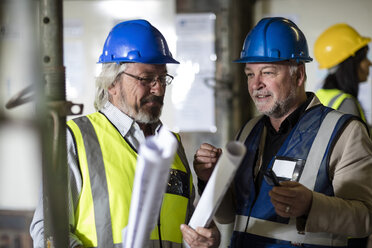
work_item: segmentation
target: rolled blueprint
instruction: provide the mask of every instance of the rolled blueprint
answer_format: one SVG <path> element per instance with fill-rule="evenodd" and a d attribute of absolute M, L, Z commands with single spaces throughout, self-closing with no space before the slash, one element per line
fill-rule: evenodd
<path fill-rule="evenodd" d="M 163 195 L 165 193 L 169 175 L 169 171 L 175 155 L 178 145 L 177 139 L 173 134 L 162 127 L 158 135 L 147 138 L 145 142 L 140 146 L 139 151 L 135 176 L 132 194 L 128 223 L 127 227 L 123 229 L 122 233 L 123 239 L 123 247 L 128 248 L 147 247 L 151 232 L 154 228 L 157 222 L 159 216 Z"/>
<path fill-rule="evenodd" d="M 212 174 L 206 186 L 200 199 L 192 216 L 188 225 L 194 229 L 197 227 L 208 227 L 212 220 L 212 219 L 222 200 L 224 195 L 229 187 L 242 160 L 246 152 L 246 149 L 243 143 L 236 141 L 230 141 L 226 146 L 214 169 Z"/>

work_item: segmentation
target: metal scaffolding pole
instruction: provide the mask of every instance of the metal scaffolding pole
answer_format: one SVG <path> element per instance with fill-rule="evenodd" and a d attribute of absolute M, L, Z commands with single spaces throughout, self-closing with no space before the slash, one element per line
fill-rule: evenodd
<path fill-rule="evenodd" d="M 42 70 L 42 79 L 41 81 L 45 83 L 44 88 L 45 98 L 47 102 L 46 111 L 40 111 L 45 113 L 45 121 L 40 125 L 48 131 L 43 132 L 43 176 L 44 226 L 45 247 L 68 247 L 69 243 L 68 234 L 68 208 L 67 183 L 66 125 L 65 127 L 67 111 L 64 111 L 66 97 L 65 92 L 65 69 L 63 63 L 63 6 L 62 0 L 40 0 L 40 31 Z"/>
<path fill-rule="evenodd" d="M 27 18 L 16 26 L 24 28 L 18 32 L 30 39 L 22 45 L 30 43 L 35 52 L 30 56 L 26 55 L 24 59 L 34 62 L 30 68 L 26 68 L 20 73 L 25 73 L 29 70 L 33 71 L 34 76 L 29 80 L 34 83 L 22 90 L 8 101 L 5 106 L 9 109 L 19 106 L 32 100 L 36 100 L 36 114 L 31 121 L 35 125 L 40 138 L 42 153 L 42 164 L 44 219 L 44 231 L 45 247 L 56 247 L 65 248 L 69 246 L 69 230 L 68 225 L 69 221 L 68 210 L 68 178 L 66 144 L 66 115 L 80 115 L 83 110 L 83 104 L 76 104 L 66 101 L 65 78 L 65 69 L 63 63 L 63 0 L 40 0 L 39 4 L 40 22 L 40 30 L 39 34 L 40 48 L 36 48 L 33 42 L 36 35 L 36 28 L 29 32 L 25 32 L 32 23 L 26 23 Z M 9 0 L 1 5 L 0 20 L 2 20 L 3 6 L 7 7 L 11 10 L 17 7 L 30 11 L 31 18 L 34 6 L 30 0 Z M 0 112 L 0 121 L 7 121 L 5 116 Z M 71 108 L 75 109 L 74 114 Z M 9 22 L 10 26 L 14 22 Z"/>

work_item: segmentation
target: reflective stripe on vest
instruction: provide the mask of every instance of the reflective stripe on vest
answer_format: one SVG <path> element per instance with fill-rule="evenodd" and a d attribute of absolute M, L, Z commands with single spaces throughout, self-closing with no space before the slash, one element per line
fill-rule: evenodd
<path fill-rule="evenodd" d="M 131 195 L 134 178 L 137 154 L 130 146 L 116 129 L 103 114 L 97 112 L 86 117 L 82 117 L 69 121 L 68 125 L 74 136 L 82 175 L 83 185 L 80 197 L 75 214 L 76 224 L 75 233 L 86 247 L 114 247 L 122 242 L 121 231 L 127 225 Z M 172 165 L 168 187 L 163 199 L 160 217 L 161 236 L 165 243 L 174 243 L 175 247 L 182 243 L 182 235 L 179 228 L 180 224 L 187 222 L 188 215 L 192 181 L 191 173 L 188 167 L 183 165 L 182 161 L 187 161 L 179 148 Z M 157 226 L 151 234 L 151 239 L 159 239 Z"/>
<path fill-rule="evenodd" d="M 298 234 L 296 227 L 296 218 L 290 218 L 289 223 L 280 223 L 242 215 L 236 215 L 234 229 L 234 231 L 240 232 L 244 232 L 269 238 L 290 241 L 294 243 L 321 245 L 345 246 L 347 243 L 347 239 L 343 236 L 339 236 L 327 233 L 312 233 Z M 339 119 L 344 115 L 337 111 L 330 111 L 326 116 L 322 122 L 310 149 L 302 175 L 299 182 L 311 190 L 314 190 L 315 183 L 317 179 L 317 175 L 333 132 Z M 248 138 L 249 133 L 247 133 L 245 138 Z M 244 136 L 239 139 L 244 141 Z"/>
<path fill-rule="evenodd" d="M 182 248 L 184 247 L 182 243 L 176 243 L 164 240 L 162 240 L 162 242 L 161 247 L 158 240 L 150 240 L 148 244 L 148 247 L 151 248 Z M 122 243 L 118 243 L 113 245 L 114 248 L 121 248 L 123 247 Z M 95 246 L 94 248 L 96 248 Z"/>
<path fill-rule="evenodd" d="M 340 106 L 345 99 L 353 99 L 356 104 L 358 108 L 359 114 L 361 118 L 366 123 L 366 119 L 362 108 L 359 102 L 355 97 L 340 90 L 336 89 L 319 89 L 316 93 L 316 95 L 319 99 L 323 105 L 330 107 L 334 109 L 338 110 Z"/>
<path fill-rule="evenodd" d="M 257 116 L 250 120 L 244 127 L 240 133 L 237 137 L 237 140 L 243 143 L 244 143 L 246 139 L 254 127 L 257 123 L 263 116 L 264 115 L 259 115 L 261 116 Z"/>
<path fill-rule="evenodd" d="M 312 233 L 308 232 L 304 235 L 298 233 L 296 229 L 296 219 L 291 217 L 289 224 L 284 224 L 275 222 L 267 221 L 249 216 L 249 220 L 246 232 L 252 234 L 280 240 L 284 240 L 299 244 L 307 244 L 327 246 L 335 246 L 344 247 L 347 245 L 347 241 L 344 236 L 339 236 L 331 234 L 325 233 Z M 244 232 L 248 220 L 248 216 L 237 215 L 236 217 L 234 229 L 236 231 Z"/>

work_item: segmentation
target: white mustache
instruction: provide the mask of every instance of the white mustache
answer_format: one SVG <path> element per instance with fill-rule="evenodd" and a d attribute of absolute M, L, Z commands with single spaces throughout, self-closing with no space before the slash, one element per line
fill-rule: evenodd
<path fill-rule="evenodd" d="M 257 90 L 259 91 L 254 90 L 256 91 L 253 91 L 253 97 L 256 97 L 260 95 L 270 95 L 271 97 L 272 93 L 268 91 L 263 91 Z"/>

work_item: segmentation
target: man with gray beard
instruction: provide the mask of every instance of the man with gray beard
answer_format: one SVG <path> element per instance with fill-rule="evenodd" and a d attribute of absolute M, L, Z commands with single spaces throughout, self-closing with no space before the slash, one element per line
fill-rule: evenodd
<path fill-rule="evenodd" d="M 128 223 L 131 198 L 139 148 L 148 136 L 157 135 L 162 125 L 160 119 L 166 87 L 172 82 L 173 76 L 168 74 L 166 64 L 171 63 L 179 64 L 169 51 L 166 40 L 158 30 L 145 20 L 132 20 L 117 24 L 108 35 L 98 62 L 102 64 L 102 70 L 96 81 L 96 90 L 95 107 L 97 112 L 68 121 L 67 145 L 69 172 L 69 209 L 70 247 L 122 247 L 122 231 Z M 183 247 L 183 239 L 181 228 L 191 234 L 193 238 L 188 238 L 191 247 L 218 247 L 220 235 L 216 226 L 194 230 L 183 224 L 188 223 L 193 211 L 194 191 L 191 173 L 179 135 L 174 133 L 178 141 L 178 149 L 171 167 L 166 191 L 164 195 L 157 225 L 151 234 L 149 247 L 179 248 Z M 35 247 L 44 247 L 44 224 L 42 198 L 36 211 L 30 228 Z"/>
<path fill-rule="evenodd" d="M 354 116 L 342 113 L 322 105 L 314 93 L 305 91 L 306 72 L 305 63 L 313 61 L 309 54 L 305 36 L 295 23 L 283 17 L 263 18 L 250 32 L 246 37 L 240 58 L 234 62 L 244 63 L 249 93 L 261 115 L 250 120 L 237 135 L 237 139 L 245 144 L 247 152 L 237 172 L 232 185 L 216 214 L 217 221 L 224 223 L 235 223 L 230 247 L 270 248 L 295 247 L 347 247 L 347 237 L 365 237 L 371 234 L 372 228 L 372 147 L 367 128 L 361 120 Z M 220 149 L 205 143 L 197 151 L 194 158 L 194 166 L 200 185 L 207 182 L 221 153 Z"/>

